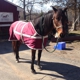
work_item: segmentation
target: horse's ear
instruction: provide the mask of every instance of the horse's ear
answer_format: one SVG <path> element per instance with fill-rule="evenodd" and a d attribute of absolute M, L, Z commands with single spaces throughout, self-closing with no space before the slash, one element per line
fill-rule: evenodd
<path fill-rule="evenodd" d="M 51 6 L 54 11 L 56 12 L 58 10 L 53 6 Z"/>
<path fill-rule="evenodd" d="M 68 7 L 64 8 L 64 12 L 66 12 L 68 8 L 66 8 Z"/>

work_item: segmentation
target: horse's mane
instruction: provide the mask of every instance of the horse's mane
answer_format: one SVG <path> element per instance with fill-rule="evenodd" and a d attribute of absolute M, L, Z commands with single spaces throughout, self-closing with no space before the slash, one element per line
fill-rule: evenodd
<path fill-rule="evenodd" d="M 52 19 L 53 11 L 47 11 L 49 12 L 42 14 L 44 15 L 40 15 L 33 19 L 32 22 L 37 32 L 41 35 L 40 33 L 42 33 L 40 31 L 43 26 L 44 26 L 45 31 L 44 29 L 45 32 L 51 31 L 49 30 L 52 29 L 53 24 Z"/>

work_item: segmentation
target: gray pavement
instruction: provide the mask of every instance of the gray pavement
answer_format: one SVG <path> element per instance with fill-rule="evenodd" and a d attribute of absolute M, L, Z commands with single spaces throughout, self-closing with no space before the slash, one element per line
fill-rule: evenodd
<path fill-rule="evenodd" d="M 43 49 L 41 60 L 42 70 L 39 70 L 37 67 L 36 62 L 35 60 L 35 69 L 37 73 L 38 74 L 32 74 L 30 69 L 31 61 L 31 53 L 30 49 L 26 48 L 28 47 L 24 45 L 21 45 L 20 50 L 20 54 L 21 60 L 20 58 L 20 63 L 16 63 L 12 49 L 11 42 L 6 41 L 2 41 L 1 43 L 0 41 L 0 80 L 80 80 L 80 56 L 78 56 L 77 60 L 69 55 L 69 53 L 73 53 L 75 51 L 79 51 L 74 49 L 74 51 L 72 46 L 68 46 L 72 49 L 68 49 L 65 51 L 61 51 L 57 50 L 53 53 L 49 53 L 44 50 Z M 52 42 L 49 47 L 49 44 L 47 48 L 50 50 L 52 50 L 53 44 Z M 37 52 L 36 54 L 36 59 L 37 61 Z M 80 55 L 80 52 L 78 52 L 78 55 Z"/>

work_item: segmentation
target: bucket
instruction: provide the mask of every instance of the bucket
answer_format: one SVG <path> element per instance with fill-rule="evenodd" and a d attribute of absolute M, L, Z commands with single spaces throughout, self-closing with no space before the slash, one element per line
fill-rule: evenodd
<path fill-rule="evenodd" d="M 58 42 L 57 46 L 54 46 L 54 49 L 63 50 L 65 50 L 66 46 L 66 43 L 64 42 Z"/>

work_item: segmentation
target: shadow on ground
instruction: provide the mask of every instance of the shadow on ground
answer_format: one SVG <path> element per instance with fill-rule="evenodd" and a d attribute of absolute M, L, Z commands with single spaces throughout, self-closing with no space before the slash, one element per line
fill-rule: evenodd
<path fill-rule="evenodd" d="M 41 72 L 37 72 L 37 74 L 47 75 L 46 76 L 48 75 L 49 76 L 60 78 L 66 80 L 80 80 L 80 68 L 76 66 L 64 63 L 48 62 L 42 61 L 41 62 L 42 70 L 51 71 L 52 71 L 52 73 L 47 74 L 49 73 L 45 73 L 45 71 L 43 72 L 39 71 Z M 27 62 L 25 58 L 24 60 L 26 61 L 22 61 L 19 63 L 31 63 L 31 61 L 27 60 Z M 54 74 L 53 72 L 56 72 L 59 74 Z M 40 80 L 42 80 L 41 78 Z M 36 65 L 36 62 L 35 63 Z M 52 78 L 52 80 L 53 80 L 53 79 Z"/>
<path fill-rule="evenodd" d="M 65 63 L 54 63 L 54 62 L 41 62 L 43 67 L 42 67 L 43 70 L 49 70 L 49 71 L 54 71 L 60 74 L 60 75 L 62 75 L 62 76 L 59 76 L 54 74 L 46 74 L 46 73 L 42 73 L 40 72 L 39 74 L 51 75 L 50 76 L 58 77 L 58 78 L 62 78 L 66 80 L 80 80 L 80 68 L 76 66 L 73 65 L 70 65 L 70 64 L 65 64 Z M 62 76 L 63 76 L 63 77 Z"/>
<path fill-rule="evenodd" d="M 5 54 L 13 52 L 12 48 L 12 44 L 11 41 L 4 41 L 0 42 L 0 54 Z M 25 45 L 23 43 L 20 47 L 19 51 L 20 50 L 21 51 L 30 49 Z"/>

